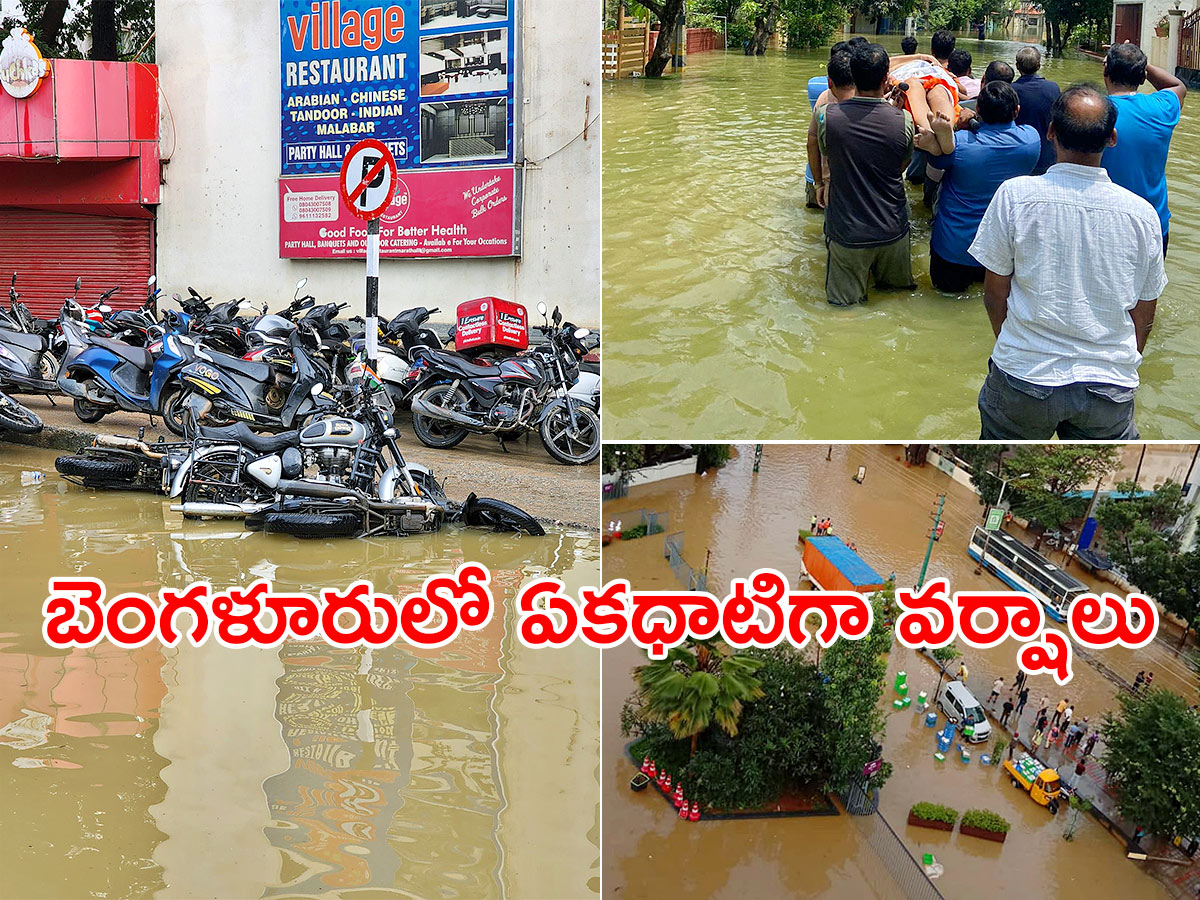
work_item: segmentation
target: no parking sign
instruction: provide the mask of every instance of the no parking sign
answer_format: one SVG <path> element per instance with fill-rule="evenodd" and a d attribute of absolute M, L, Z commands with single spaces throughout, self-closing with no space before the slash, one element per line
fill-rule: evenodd
<path fill-rule="evenodd" d="M 339 190 L 346 207 L 356 216 L 368 221 L 377 219 L 390 204 L 395 194 L 398 180 L 396 163 L 393 155 L 381 141 L 374 139 L 365 139 L 353 145 L 344 158 L 339 179 Z"/>

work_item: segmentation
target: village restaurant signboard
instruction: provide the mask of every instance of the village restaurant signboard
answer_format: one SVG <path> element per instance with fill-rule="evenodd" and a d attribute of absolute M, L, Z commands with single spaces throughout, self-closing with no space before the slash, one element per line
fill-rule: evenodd
<path fill-rule="evenodd" d="M 516 97 L 518 0 L 280 0 L 281 65 L 279 227 L 281 257 L 313 259 L 364 258 L 367 228 L 339 201 L 339 171 L 347 150 L 365 137 L 381 141 L 395 157 L 398 175 L 396 196 L 380 218 L 380 253 L 385 258 L 519 257 L 522 182 L 515 142 L 520 133 Z"/>

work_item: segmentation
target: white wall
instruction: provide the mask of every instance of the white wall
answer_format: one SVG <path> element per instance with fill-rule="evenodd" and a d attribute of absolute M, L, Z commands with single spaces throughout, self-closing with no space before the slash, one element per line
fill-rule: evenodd
<path fill-rule="evenodd" d="M 164 291 L 185 294 L 188 283 L 218 299 L 245 296 L 278 304 L 291 298 L 295 280 L 306 275 L 309 291 L 321 301 L 349 301 L 363 311 L 365 262 L 324 260 L 281 260 L 278 255 L 279 99 L 279 6 L 272 0 L 158 0 L 156 13 L 157 53 L 163 99 L 161 107 L 164 186 L 158 214 L 157 272 Z M 593 327 L 600 324 L 600 189 L 601 157 L 600 0 L 523 0 L 524 157 L 532 162 L 525 171 L 524 254 L 520 260 L 382 260 L 380 275 L 380 311 L 386 316 L 416 304 L 442 308 L 437 321 L 451 322 L 455 305 L 464 300 L 491 295 L 517 300 L 533 311 L 538 300 L 560 305 L 568 320 Z M 592 121 L 586 141 L 581 138 L 550 157 L 583 130 L 588 97 Z"/>
<path fill-rule="evenodd" d="M 630 487 L 652 483 L 686 475 L 694 475 L 696 468 L 696 457 L 692 456 L 680 460 L 676 460 L 628 471 Z M 615 472 L 602 475 L 602 484 L 616 483 L 620 474 Z"/>

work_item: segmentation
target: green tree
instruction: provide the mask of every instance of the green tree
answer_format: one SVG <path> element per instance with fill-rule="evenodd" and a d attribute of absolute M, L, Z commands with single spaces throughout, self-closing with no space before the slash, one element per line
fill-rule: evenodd
<path fill-rule="evenodd" d="M 810 48 L 824 46 L 835 32 L 840 29 L 852 11 L 852 6 L 843 0 L 784 0 L 782 14 L 784 29 L 788 36 L 789 48 Z M 899 3 L 912 3 L 916 0 L 895 0 Z"/>
<path fill-rule="evenodd" d="M 1153 689 L 1140 695 L 1124 694 L 1118 696 L 1120 711 L 1106 714 L 1103 729 L 1105 749 L 1102 760 L 1116 794 L 1119 812 L 1125 819 L 1161 836 L 1200 834 L 1200 713 L 1189 708 L 1181 696 L 1165 689 Z"/>
<path fill-rule="evenodd" d="M 691 740 L 691 755 L 695 754 L 699 735 L 714 724 L 731 737 L 736 736 L 744 704 L 763 696 L 760 680 L 754 675 L 762 664 L 761 659 L 734 651 L 714 640 L 700 641 L 690 640 L 686 646 L 671 648 L 664 660 L 654 660 L 636 669 L 634 674 L 639 690 L 642 711 L 647 721 L 664 723 L 676 738 Z"/>
<path fill-rule="evenodd" d="M 692 449 L 697 453 L 697 472 L 703 472 L 711 468 L 723 466 L 732 456 L 732 447 L 728 444 L 695 444 Z"/>
<path fill-rule="evenodd" d="M 1181 549 L 1182 537 L 1190 516 L 1190 508 L 1179 485 L 1169 481 L 1160 485 L 1147 497 L 1136 497 L 1139 489 L 1135 482 L 1124 482 L 1117 487 L 1120 493 L 1128 495 L 1129 499 L 1108 500 L 1098 507 L 1096 516 L 1101 529 L 1101 542 L 1111 560 L 1139 588 L 1185 622 L 1179 646 L 1186 642 L 1189 633 L 1200 616 L 1200 547 L 1185 551 Z"/>
<path fill-rule="evenodd" d="M 1052 445 L 1021 445 L 1003 463 L 1003 472 L 1010 481 L 1008 495 L 1012 512 L 1047 529 L 1058 529 L 1072 519 L 1082 516 L 1088 503 L 1079 497 L 1068 497 L 1114 471 L 1119 463 L 1119 449 L 1113 444 L 1056 444 Z M 1039 548 L 1043 537 L 1039 534 L 1034 549 Z"/>
<path fill-rule="evenodd" d="M 952 446 L 952 450 L 956 456 L 968 465 L 972 485 L 978 493 L 980 505 L 984 507 L 984 518 L 987 509 L 995 504 L 1002 486 L 1001 479 L 993 476 L 1003 475 L 1003 461 L 1011 452 L 1010 446 L 1005 444 L 967 444 Z"/>
<path fill-rule="evenodd" d="M 625 472 L 641 467 L 643 463 L 645 451 L 644 445 L 636 444 L 604 444 L 602 452 L 602 469 L 604 473 Z"/>
<path fill-rule="evenodd" d="M 84 58 L 99 60 L 133 59 L 142 48 L 146 48 L 138 58 L 154 60 L 152 35 L 155 27 L 155 0 L 90 0 L 86 3 L 63 0 L 19 0 L 20 16 L 5 18 L 0 26 L 6 34 L 14 25 L 22 25 L 28 29 L 42 53 L 47 57 Z M 86 54 L 79 49 L 80 43 L 91 47 Z"/>
<path fill-rule="evenodd" d="M 860 778 L 864 766 L 876 756 L 878 744 L 877 737 L 884 732 L 885 718 L 879 704 L 882 695 L 887 667 L 886 658 L 880 651 L 883 639 L 873 634 L 861 641 L 838 640 L 823 654 L 821 670 L 827 681 L 825 685 L 825 731 L 829 757 L 826 786 L 827 790 L 843 790 L 853 781 Z M 876 786 L 881 785 L 891 770 L 886 766 L 874 779 Z"/>

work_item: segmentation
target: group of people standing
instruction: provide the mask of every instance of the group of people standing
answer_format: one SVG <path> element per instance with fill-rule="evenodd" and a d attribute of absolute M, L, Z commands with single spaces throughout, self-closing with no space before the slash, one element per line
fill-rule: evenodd
<path fill-rule="evenodd" d="M 1040 74 L 1041 54 L 1033 45 L 1017 51 L 1014 68 L 1005 61 L 991 61 L 977 81 L 971 77 L 971 54 L 955 48 L 955 35 L 941 31 L 931 37 L 931 55 L 917 54 L 914 39 L 901 57 L 891 58 L 883 47 L 859 36 L 832 46 L 826 78 L 809 80 L 808 93 L 814 109 L 808 137 L 809 205 L 825 210 L 826 297 L 835 307 L 865 303 L 872 278 L 877 289 L 915 288 L 905 174 L 924 183 L 934 209 L 929 274 L 935 289 L 959 294 L 982 280 L 986 310 L 996 339 L 978 401 L 982 440 L 1047 439 L 1133 440 L 1138 370 L 1166 279 L 1164 264 L 1170 221 L 1165 171 L 1171 133 L 1179 121 L 1186 88 L 1174 75 L 1149 64 L 1144 53 L 1132 43 L 1113 45 L 1103 66 L 1105 89 L 1087 83 L 1063 89 Z"/>

